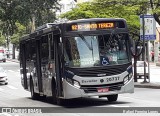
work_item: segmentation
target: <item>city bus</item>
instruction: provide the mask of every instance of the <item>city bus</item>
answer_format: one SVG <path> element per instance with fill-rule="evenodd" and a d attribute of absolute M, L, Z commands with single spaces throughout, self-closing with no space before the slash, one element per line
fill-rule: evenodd
<path fill-rule="evenodd" d="M 130 49 L 131 45 L 131 41 L 129 37 L 129 33 L 125 19 L 119 18 L 91 18 L 89 19 L 81 19 L 58 23 L 50 23 L 43 25 L 39 27 L 32 33 L 20 38 L 20 64 L 21 82 L 24 89 L 30 91 L 32 99 L 38 99 L 41 97 L 51 97 L 54 102 L 58 104 L 62 103 L 68 99 L 97 96 L 100 98 L 105 96 L 109 102 L 117 101 L 118 94 L 127 93 L 134 93 L 134 85 L 132 69 L 131 53 Z"/>

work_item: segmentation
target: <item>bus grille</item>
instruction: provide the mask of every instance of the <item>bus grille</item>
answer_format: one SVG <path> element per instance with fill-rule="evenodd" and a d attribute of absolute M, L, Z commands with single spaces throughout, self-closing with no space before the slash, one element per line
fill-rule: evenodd
<path fill-rule="evenodd" d="M 131 64 L 132 63 L 128 63 L 128 64 L 119 65 L 115 66 L 98 67 L 83 68 L 70 68 L 69 70 L 71 71 L 76 75 L 83 77 L 101 77 L 97 75 L 105 74 L 102 76 L 108 76 L 120 74 L 126 71 L 127 69 Z"/>
<path fill-rule="evenodd" d="M 85 93 L 93 93 L 98 92 L 98 88 L 108 88 L 110 92 L 111 91 L 116 91 L 120 90 L 123 85 L 124 85 L 123 82 L 119 82 L 119 83 L 110 84 L 102 85 L 83 85 L 82 84 L 81 89 L 83 89 Z"/>

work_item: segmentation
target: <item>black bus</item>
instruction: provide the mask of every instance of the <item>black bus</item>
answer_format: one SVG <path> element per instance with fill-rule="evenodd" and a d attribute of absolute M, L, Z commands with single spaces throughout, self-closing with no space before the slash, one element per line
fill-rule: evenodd
<path fill-rule="evenodd" d="M 130 46 L 131 46 L 127 25 L 125 20 L 120 18 L 93 18 L 89 19 L 82 19 L 70 21 L 62 23 L 49 23 L 42 26 L 38 28 L 35 32 L 25 36 L 20 39 L 20 55 L 21 81 L 23 88 L 31 92 L 31 96 L 34 100 L 42 96 L 51 96 L 54 102 L 60 103 L 65 99 L 69 99 L 83 97 L 97 96 L 102 97 L 106 97 L 110 101 L 116 101 L 120 93 L 134 93 L 134 85 L 132 73 L 132 67 Z"/>

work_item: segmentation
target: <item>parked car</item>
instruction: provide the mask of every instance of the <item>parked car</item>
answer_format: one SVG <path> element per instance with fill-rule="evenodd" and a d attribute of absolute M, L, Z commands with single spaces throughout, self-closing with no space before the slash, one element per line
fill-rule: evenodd
<path fill-rule="evenodd" d="M 6 62 L 6 55 L 4 53 L 0 53 L 0 61 Z"/>
<path fill-rule="evenodd" d="M 8 79 L 7 75 L 6 70 L 3 69 L 3 67 L 0 67 L 0 83 L 7 85 L 8 83 Z"/>
<path fill-rule="evenodd" d="M 137 69 L 137 77 L 142 78 L 140 77 L 144 76 L 144 61 L 137 61 L 136 67 Z M 149 76 L 148 70 L 148 66 L 147 62 L 145 62 L 146 74 L 147 79 Z"/>

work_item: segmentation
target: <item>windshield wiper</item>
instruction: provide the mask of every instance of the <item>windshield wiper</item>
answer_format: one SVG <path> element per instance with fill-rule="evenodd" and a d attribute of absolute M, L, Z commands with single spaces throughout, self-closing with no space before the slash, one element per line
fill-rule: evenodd
<path fill-rule="evenodd" d="M 93 50 L 93 48 L 87 41 L 84 37 L 83 35 L 79 34 L 78 33 L 79 36 L 83 41 L 89 49 L 89 50 Z"/>

